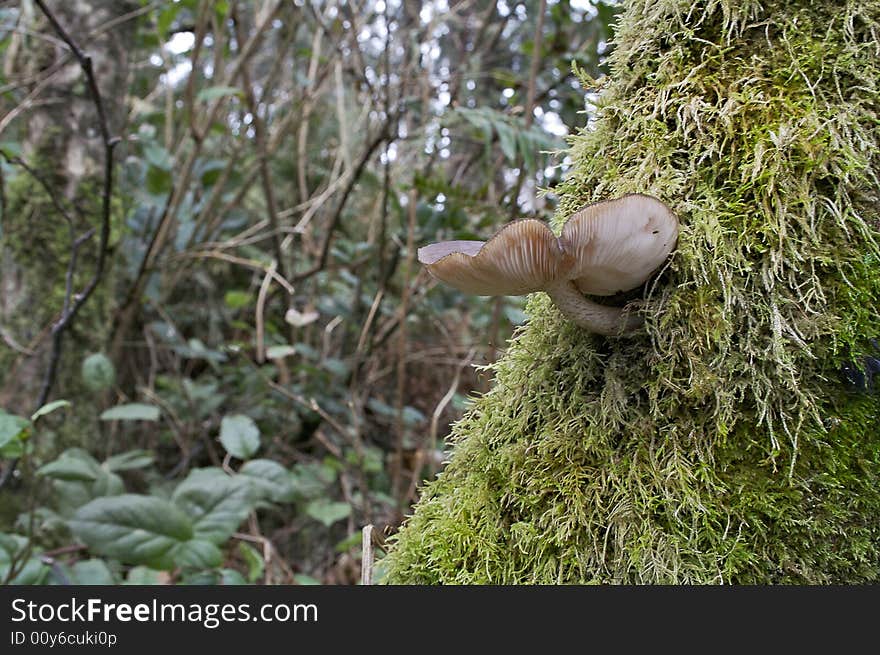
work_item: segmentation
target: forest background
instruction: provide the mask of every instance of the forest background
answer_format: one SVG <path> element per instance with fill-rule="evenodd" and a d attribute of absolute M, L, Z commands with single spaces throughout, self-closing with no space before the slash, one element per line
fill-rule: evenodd
<path fill-rule="evenodd" d="M 484 239 L 512 218 L 550 218 L 556 206 L 554 191 L 569 166 L 565 136 L 589 125 L 597 87 L 585 88 L 580 79 L 600 78 L 613 34 L 615 3 L 579 0 L 382 2 L 20 0 L 0 3 L 0 578 L 5 583 L 302 583 L 353 584 L 361 578 L 361 526 L 372 525 L 380 580 L 383 546 L 416 502 L 421 484 L 443 470 L 449 426 L 491 382 L 491 366 L 524 316 L 522 298 L 475 299 L 434 283 L 414 259 L 418 246 L 442 239 Z"/>

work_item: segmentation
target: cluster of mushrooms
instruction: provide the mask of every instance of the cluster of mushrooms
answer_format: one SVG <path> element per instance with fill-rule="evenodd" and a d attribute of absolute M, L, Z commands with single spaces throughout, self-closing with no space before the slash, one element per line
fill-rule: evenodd
<path fill-rule="evenodd" d="M 678 235 L 678 220 L 668 207 L 656 198 L 640 194 L 633 194 L 588 205 L 571 216 L 565 223 L 560 237 L 556 237 L 544 223 L 532 219 L 520 220 L 506 225 L 488 241 L 448 241 L 431 244 L 419 249 L 417 258 L 435 278 L 463 292 L 483 296 L 524 295 L 538 291 L 545 291 L 565 317 L 584 329 L 606 336 L 624 336 L 637 331 L 643 322 L 641 317 L 623 308 L 603 305 L 589 299 L 583 295 L 608 296 L 633 289 L 644 283 L 665 260 L 675 246 Z"/>

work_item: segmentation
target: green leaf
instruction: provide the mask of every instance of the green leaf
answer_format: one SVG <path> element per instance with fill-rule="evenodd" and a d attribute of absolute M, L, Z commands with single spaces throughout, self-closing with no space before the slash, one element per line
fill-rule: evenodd
<path fill-rule="evenodd" d="M 157 168 L 166 171 L 170 171 L 172 167 L 172 159 L 170 153 L 163 147 L 154 142 L 149 142 L 144 145 L 143 152 L 145 160 Z"/>
<path fill-rule="evenodd" d="M 31 417 L 31 422 L 36 422 L 41 417 L 49 414 L 60 408 L 64 407 L 71 406 L 70 402 L 66 400 L 56 400 L 40 407 Z"/>
<path fill-rule="evenodd" d="M 27 545 L 27 540 L 24 536 L 4 533 L 0 533 L 0 581 L 4 581 L 9 572 L 9 569 L 12 563 Z"/>
<path fill-rule="evenodd" d="M 248 573 L 247 578 L 248 582 L 253 583 L 257 581 L 264 573 L 264 563 L 263 558 L 259 552 L 251 545 L 242 541 L 238 545 L 238 549 L 248 568 Z"/>
<path fill-rule="evenodd" d="M 224 585 L 246 585 L 248 582 L 241 573 L 233 569 L 224 568 L 220 571 L 221 577 L 219 584 Z"/>
<path fill-rule="evenodd" d="M 200 90 L 196 97 L 197 101 L 202 101 L 207 102 L 221 97 L 234 95 L 241 96 L 242 92 L 240 88 L 228 86 L 212 86 Z"/>
<path fill-rule="evenodd" d="M 260 446 L 260 430 L 250 417 L 238 414 L 224 417 L 221 423 L 220 440 L 227 452 L 238 459 L 247 460 L 255 454 Z"/>
<path fill-rule="evenodd" d="M 94 353 L 84 359 L 81 368 L 81 375 L 84 382 L 89 389 L 94 392 L 99 392 L 111 388 L 115 381 L 115 368 L 109 358 L 105 355 L 101 353 Z"/>
<path fill-rule="evenodd" d="M 146 182 L 147 191 L 153 195 L 160 196 L 169 192 L 171 187 L 171 172 L 152 166 L 147 169 Z"/>
<path fill-rule="evenodd" d="M 276 502 L 291 502 L 295 494 L 294 481 L 291 474 L 284 466 L 272 460 L 264 459 L 255 459 L 247 462 L 239 469 L 238 474 L 251 483 L 257 496 Z"/>
<path fill-rule="evenodd" d="M 105 411 L 100 416 L 100 420 L 136 420 L 157 421 L 160 416 L 159 408 L 153 405 L 138 403 L 131 403 L 116 406 Z"/>
<path fill-rule="evenodd" d="M 495 124 L 495 128 L 498 134 L 502 152 L 509 163 L 513 164 L 516 160 L 516 134 L 513 128 L 506 124 L 500 121 Z"/>
<path fill-rule="evenodd" d="M 150 564 L 167 567 L 170 562 L 169 551 L 180 543 L 190 540 L 194 534 L 192 524 L 185 513 L 171 503 L 158 497 L 130 494 L 99 498 L 83 505 L 67 523 L 76 537 L 88 546 L 92 552 L 124 562 Z"/>
<path fill-rule="evenodd" d="M 176 3 L 166 3 L 163 9 L 157 13 L 156 24 L 158 33 L 164 38 L 166 38 L 169 29 L 181 7 L 181 5 Z"/>
<path fill-rule="evenodd" d="M 113 496 L 125 493 L 125 488 L 120 476 L 101 468 L 101 474 L 96 481 L 92 484 L 91 493 L 92 497 Z"/>
<path fill-rule="evenodd" d="M 163 583 L 163 573 L 145 566 L 135 566 L 129 570 L 128 574 L 124 583 L 130 585 L 158 585 Z"/>
<path fill-rule="evenodd" d="M 402 411 L 402 419 L 406 425 L 414 426 L 422 424 L 427 420 L 424 414 L 418 410 L 410 406 L 405 406 Z"/>
<path fill-rule="evenodd" d="M 0 408 L 0 448 L 16 439 L 22 437 L 24 432 L 32 423 L 24 418 L 19 416 L 7 413 Z"/>
<path fill-rule="evenodd" d="M 53 461 L 46 464 L 37 470 L 36 474 L 59 480 L 93 482 L 102 476 L 102 470 L 97 461 L 88 453 L 81 449 L 68 449 Z"/>
<path fill-rule="evenodd" d="M 186 345 L 179 344 L 172 347 L 175 352 L 186 358 L 198 359 L 202 359 L 213 362 L 224 362 L 227 358 L 226 354 L 218 350 L 210 349 L 199 339 L 193 338 L 188 341 Z"/>
<path fill-rule="evenodd" d="M 114 585 L 116 582 L 112 572 L 104 561 L 99 559 L 90 559 L 77 562 L 70 567 L 70 580 L 72 584 L 79 585 Z"/>
<path fill-rule="evenodd" d="M 336 472 L 333 468 L 322 463 L 311 462 L 298 464 L 291 469 L 292 484 L 296 493 L 305 498 L 314 498 L 323 494 L 329 485 L 336 480 Z"/>
<path fill-rule="evenodd" d="M 252 510 L 256 499 L 249 484 L 225 474 L 203 473 L 197 469 L 178 485 L 172 496 L 172 501 L 193 520 L 194 535 L 217 544 L 222 543 L 234 533 Z"/>
<path fill-rule="evenodd" d="M 212 542 L 202 539 L 193 539 L 173 547 L 170 555 L 175 565 L 184 568 L 204 569 L 219 566 L 223 560 L 223 556 L 219 548 Z"/>
<path fill-rule="evenodd" d="M 226 292 L 224 299 L 225 304 L 231 309 L 239 309 L 248 306 L 251 301 L 251 295 L 248 291 L 235 290 L 231 290 Z"/>
<path fill-rule="evenodd" d="M 322 364 L 323 367 L 337 378 L 345 378 L 350 373 L 349 366 L 343 361 L 336 358 L 326 358 Z"/>
<path fill-rule="evenodd" d="M 326 499 L 318 499 L 309 503 L 306 508 L 306 513 L 326 526 L 329 527 L 338 521 L 348 517 L 351 513 L 351 507 L 348 503 L 342 502 L 333 502 Z"/>
<path fill-rule="evenodd" d="M 294 579 L 298 585 L 322 585 L 321 581 L 311 576 L 303 574 L 295 574 Z"/>
<path fill-rule="evenodd" d="M 104 468 L 110 471 L 120 471 L 144 468 L 151 465 L 154 460 L 153 454 L 148 451 L 139 449 L 130 451 L 109 457 L 103 464 Z"/>
<path fill-rule="evenodd" d="M 25 451 L 24 442 L 19 440 L 13 440 L 0 447 L 0 458 L 17 458 L 22 457 Z"/>

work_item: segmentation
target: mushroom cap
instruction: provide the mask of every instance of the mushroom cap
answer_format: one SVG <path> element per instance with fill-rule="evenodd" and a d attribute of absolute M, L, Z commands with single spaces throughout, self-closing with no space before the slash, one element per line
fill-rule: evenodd
<path fill-rule="evenodd" d="M 505 226 L 488 241 L 448 241 L 431 244 L 418 250 L 418 259 L 434 277 L 464 292 L 482 296 L 522 295 L 547 289 L 551 283 L 571 280 L 582 294 L 609 295 L 639 287 L 662 264 L 675 245 L 678 234 L 678 220 L 665 204 L 655 198 L 640 194 L 631 194 L 617 199 L 588 205 L 570 217 L 563 227 L 561 238 L 557 238 L 544 223 L 531 219 L 516 221 Z"/>
<path fill-rule="evenodd" d="M 431 244 L 418 250 L 418 259 L 434 277 L 464 292 L 482 296 L 523 295 L 544 289 L 547 285 L 561 276 L 564 271 L 562 253 L 557 238 L 545 224 L 536 220 L 528 219 L 513 222 L 505 226 L 488 241 L 450 241 Z"/>
<path fill-rule="evenodd" d="M 668 207 L 656 198 L 640 194 L 630 194 L 617 199 L 588 205 L 570 217 L 566 222 L 559 240 L 569 264 L 568 279 L 572 279 L 582 293 L 603 296 L 633 289 L 644 283 L 665 260 L 676 244 L 678 233 L 678 220 Z"/>

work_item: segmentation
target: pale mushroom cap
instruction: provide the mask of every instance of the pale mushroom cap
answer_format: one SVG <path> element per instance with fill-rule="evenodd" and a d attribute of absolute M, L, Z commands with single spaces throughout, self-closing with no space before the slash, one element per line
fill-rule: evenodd
<path fill-rule="evenodd" d="M 571 265 L 567 278 L 573 280 L 581 293 L 602 296 L 630 290 L 644 283 L 665 260 L 675 246 L 678 235 L 678 220 L 668 207 L 656 198 L 639 194 L 631 194 L 617 199 L 588 205 L 570 217 L 564 225 L 560 243 L 565 252 L 565 258 Z"/>
<path fill-rule="evenodd" d="M 487 242 L 473 241 L 453 241 L 436 243 L 419 249 L 418 259 L 434 277 L 466 293 L 486 296 L 523 295 L 544 289 L 551 282 L 559 278 L 563 271 L 562 254 L 557 239 L 545 224 L 537 220 L 527 219 L 508 224 Z"/>

